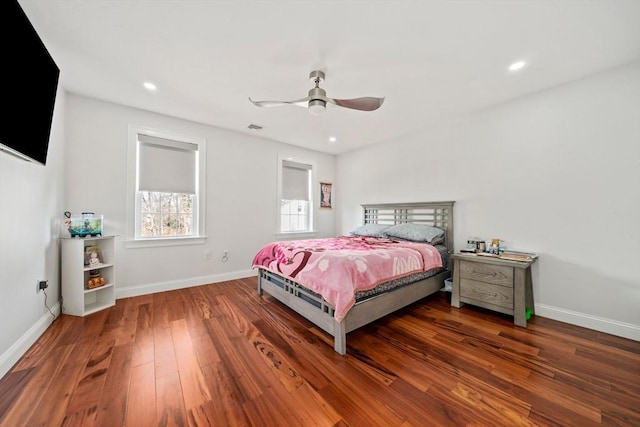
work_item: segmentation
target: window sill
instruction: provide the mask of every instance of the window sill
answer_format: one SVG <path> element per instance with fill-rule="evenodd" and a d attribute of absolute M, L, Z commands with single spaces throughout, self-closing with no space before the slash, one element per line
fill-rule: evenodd
<path fill-rule="evenodd" d="M 178 246 L 204 244 L 208 236 L 198 236 L 196 237 L 169 237 L 161 238 L 139 239 L 131 239 L 123 241 L 126 248 L 142 248 L 155 247 Z"/>
<path fill-rule="evenodd" d="M 299 232 L 284 232 L 276 233 L 276 236 L 278 240 L 288 240 L 306 238 L 312 238 L 316 236 L 318 232 L 314 231 L 307 231 L 303 232 L 297 231 Z"/>

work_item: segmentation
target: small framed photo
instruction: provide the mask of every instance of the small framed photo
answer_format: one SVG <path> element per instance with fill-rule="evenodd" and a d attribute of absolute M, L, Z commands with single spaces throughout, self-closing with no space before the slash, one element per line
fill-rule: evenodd
<path fill-rule="evenodd" d="M 332 184 L 325 182 L 320 182 L 320 191 L 321 189 L 320 198 L 320 208 L 327 208 L 332 209 Z"/>

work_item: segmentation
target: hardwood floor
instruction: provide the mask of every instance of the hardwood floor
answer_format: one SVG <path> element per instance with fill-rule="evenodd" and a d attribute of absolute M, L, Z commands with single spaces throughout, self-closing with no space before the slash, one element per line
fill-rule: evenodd
<path fill-rule="evenodd" d="M 449 294 L 439 293 L 348 335 L 348 354 L 343 357 L 334 352 L 331 338 L 268 296 L 258 297 L 255 277 L 144 296 L 118 300 L 116 306 L 84 318 L 62 315 L 0 382 L 0 426 L 206 426 L 210 425 L 301 426 L 445 426 L 478 425 L 495 426 L 537 425 L 545 426 L 640 425 L 640 343 L 534 316 L 527 329 L 513 326 L 512 318 L 467 305 L 460 309 L 449 307 Z"/>

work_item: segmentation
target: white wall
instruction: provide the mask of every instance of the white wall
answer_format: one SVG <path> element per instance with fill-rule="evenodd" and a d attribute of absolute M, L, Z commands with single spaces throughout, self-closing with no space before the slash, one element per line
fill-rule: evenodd
<path fill-rule="evenodd" d="M 509 248 L 536 251 L 540 256 L 534 267 L 534 292 L 537 314 L 640 340 L 640 62 L 627 66 L 481 111 L 402 139 L 338 156 L 336 174 L 340 197 L 337 232 L 345 233 L 361 222 L 361 203 L 454 200 L 456 250 L 462 248 L 469 236 L 504 239 Z"/>
<path fill-rule="evenodd" d="M 4 375 L 54 319 L 45 306 L 45 294 L 37 291 L 37 281 L 49 280 L 47 304 L 56 315 L 59 311 L 60 286 L 59 281 L 59 220 L 63 213 L 64 135 L 64 91 L 59 89 L 57 95 L 46 166 L 25 161 L 0 151 L 0 378 Z M 29 135 L 28 120 L 25 125 L 25 138 Z"/>
<path fill-rule="evenodd" d="M 264 244 L 276 240 L 277 186 L 277 154 L 290 155 L 317 163 L 317 180 L 334 181 L 335 156 L 321 153 L 171 117 L 69 94 L 67 105 L 67 132 L 66 209 L 74 213 L 88 211 L 104 214 L 104 233 L 117 235 L 117 297 L 137 295 L 156 291 L 225 280 L 252 275 L 251 264 L 253 257 Z M 125 244 L 127 225 L 127 133 L 129 124 L 142 126 L 207 140 L 206 225 L 207 242 L 203 245 L 144 248 L 127 248 Z M 333 236 L 335 232 L 335 211 L 317 209 L 317 237 Z M 229 249 L 229 262 L 221 263 L 222 251 Z M 203 255 L 208 250 L 212 251 L 213 259 L 207 261 Z"/>

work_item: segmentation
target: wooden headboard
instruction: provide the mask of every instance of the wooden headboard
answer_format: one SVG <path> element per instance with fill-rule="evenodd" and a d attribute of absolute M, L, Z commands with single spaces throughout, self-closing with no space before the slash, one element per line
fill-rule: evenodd
<path fill-rule="evenodd" d="M 425 224 L 440 228 L 445 230 L 445 240 L 444 244 L 448 247 L 449 253 L 453 253 L 454 238 L 453 209 L 454 201 L 446 201 L 444 202 L 426 202 L 404 203 L 374 204 L 368 204 L 362 205 L 363 211 L 363 224 L 385 224 L 392 225 L 404 223 L 414 223 Z"/>

